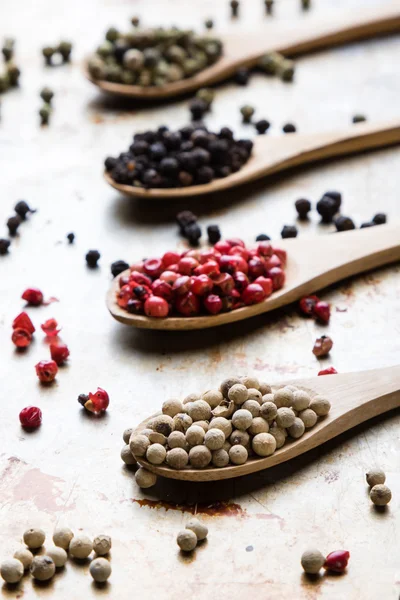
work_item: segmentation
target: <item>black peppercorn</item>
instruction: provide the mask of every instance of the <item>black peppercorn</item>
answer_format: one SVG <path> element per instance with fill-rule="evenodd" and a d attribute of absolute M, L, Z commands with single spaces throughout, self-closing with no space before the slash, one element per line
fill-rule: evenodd
<path fill-rule="evenodd" d="M 361 114 L 357 114 L 352 117 L 352 122 L 356 124 L 357 123 L 364 122 L 367 120 L 365 116 Z"/>
<path fill-rule="evenodd" d="M 14 215 L 16 216 L 13 216 L 8 219 L 6 224 L 8 228 L 10 237 L 11 236 L 15 236 L 17 233 L 18 228 L 21 223 L 21 219 L 18 215 Z"/>
<path fill-rule="evenodd" d="M 197 183 L 201 184 L 205 184 L 211 182 L 214 177 L 214 170 L 210 167 L 206 165 L 200 167 L 197 171 L 197 178 L 196 176 Z"/>
<path fill-rule="evenodd" d="M 375 215 L 372 220 L 376 225 L 384 224 L 387 222 L 387 218 L 386 214 L 382 213 L 379 213 Z"/>
<path fill-rule="evenodd" d="M 210 30 L 211 29 L 214 27 L 214 23 L 212 19 L 208 19 L 205 21 L 205 25 L 206 29 Z"/>
<path fill-rule="evenodd" d="M 85 394 L 80 394 L 77 399 L 79 403 L 83 406 L 85 406 L 86 402 L 90 401 L 89 400 L 89 396 Z"/>
<path fill-rule="evenodd" d="M 284 125 L 282 129 L 284 133 L 292 133 L 296 132 L 296 127 L 292 123 L 288 123 Z"/>
<path fill-rule="evenodd" d="M 116 158 L 111 157 L 107 157 L 104 162 L 105 168 L 107 171 L 111 171 L 112 170 L 116 167 L 117 163 L 118 162 Z"/>
<path fill-rule="evenodd" d="M 185 228 L 192 224 L 197 223 L 197 216 L 189 210 L 185 210 L 180 212 L 176 215 L 176 221 L 182 233 L 184 232 Z"/>
<path fill-rule="evenodd" d="M 158 161 L 159 161 L 166 156 L 166 149 L 164 145 L 160 142 L 156 142 L 150 146 L 150 156 L 153 160 Z"/>
<path fill-rule="evenodd" d="M 96 250 L 89 250 L 85 257 L 88 267 L 93 268 L 97 267 L 97 263 L 100 258 L 100 253 Z"/>
<path fill-rule="evenodd" d="M 297 237 L 298 231 L 295 225 L 285 225 L 282 230 L 281 232 L 281 236 L 283 239 L 288 238 L 293 238 Z"/>
<path fill-rule="evenodd" d="M 316 207 L 318 212 L 321 216 L 323 223 L 331 223 L 335 214 L 337 213 L 337 208 L 336 203 L 334 199 L 330 197 L 325 195 L 318 201 Z"/>
<path fill-rule="evenodd" d="M 0 238 L 0 255 L 4 255 L 8 253 L 8 251 L 11 242 L 7 239 L 3 238 Z"/>
<path fill-rule="evenodd" d="M 273 8 L 274 0 L 266 0 L 264 1 L 266 12 L 267 14 L 271 15 L 272 13 Z"/>
<path fill-rule="evenodd" d="M 231 0 L 230 3 L 231 11 L 231 15 L 232 17 L 236 17 L 238 16 L 239 6 L 239 1 L 237 0 Z"/>
<path fill-rule="evenodd" d="M 372 222 L 365 222 L 361 224 L 360 228 L 368 228 L 376 225 L 375 223 L 371 221 Z"/>
<path fill-rule="evenodd" d="M 67 234 L 67 238 L 70 245 L 71 244 L 73 243 L 75 238 L 75 234 L 71 232 L 72 233 Z"/>
<path fill-rule="evenodd" d="M 207 230 L 208 240 L 210 244 L 214 244 L 221 240 L 221 233 L 218 225 L 208 225 Z"/>
<path fill-rule="evenodd" d="M 207 103 L 203 100 L 199 98 L 193 98 L 190 102 L 189 107 L 190 113 L 191 111 L 192 120 L 197 121 L 197 120 L 201 120 L 208 109 L 208 107 Z"/>
<path fill-rule="evenodd" d="M 129 299 L 126 308 L 127 311 L 132 314 L 143 314 L 144 310 L 143 306 L 143 302 L 137 299 Z"/>
<path fill-rule="evenodd" d="M 355 225 L 353 221 L 350 217 L 343 216 L 339 216 L 334 222 L 337 230 L 339 232 L 344 231 L 351 230 L 355 229 Z"/>
<path fill-rule="evenodd" d="M 140 18 L 137 16 L 135 16 L 131 18 L 131 22 L 134 27 L 138 27 L 140 23 Z"/>
<path fill-rule="evenodd" d="M 179 170 L 179 163 L 177 159 L 172 157 L 166 157 L 161 160 L 160 165 L 160 170 L 163 175 L 173 176 L 177 174 Z"/>
<path fill-rule="evenodd" d="M 202 234 L 200 226 L 196 223 L 193 223 L 184 228 L 183 235 L 186 238 L 192 246 L 197 246 Z"/>
<path fill-rule="evenodd" d="M 128 269 L 129 269 L 129 264 L 123 260 L 119 260 L 114 262 L 111 265 L 111 272 L 114 278 L 115 277 L 119 275 L 119 274 Z"/>
<path fill-rule="evenodd" d="M 308 217 L 308 213 L 310 212 L 311 208 L 311 202 L 307 199 L 302 198 L 295 201 L 295 207 L 300 219 L 307 219 Z"/>
<path fill-rule="evenodd" d="M 334 200 L 336 208 L 336 209 L 338 212 L 342 202 L 342 196 L 340 192 L 336 191 L 328 191 L 324 193 L 324 196 L 327 196 Z"/>
<path fill-rule="evenodd" d="M 242 67 L 237 70 L 235 76 L 235 82 L 240 85 L 245 87 L 248 83 L 250 75 L 250 71 L 247 67 Z"/>
<path fill-rule="evenodd" d="M 36 212 L 36 210 L 30 208 L 26 201 L 22 200 L 18 201 L 14 208 L 15 211 L 19 217 L 24 220 L 26 217 L 27 213 L 32 213 Z"/>
<path fill-rule="evenodd" d="M 271 239 L 268 235 L 264 234 L 258 234 L 256 238 L 256 241 L 270 241 Z"/>
<path fill-rule="evenodd" d="M 270 122 L 264 119 L 260 120 L 255 123 L 255 127 L 258 133 L 261 134 L 265 134 L 267 130 L 268 130 L 270 126 Z"/>
<path fill-rule="evenodd" d="M 180 171 L 178 175 L 178 179 L 180 184 L 185 187 L 188 186 L 192 185 L 193 181 L 193 177 L 191 174 L 186 171 Z"/>

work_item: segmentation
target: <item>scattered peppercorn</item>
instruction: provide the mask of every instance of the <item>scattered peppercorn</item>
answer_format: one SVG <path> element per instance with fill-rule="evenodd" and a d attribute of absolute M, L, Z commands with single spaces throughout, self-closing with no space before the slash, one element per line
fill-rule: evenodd
<path fill-rule="evenodd" d="M 241 67 L 236 71 L 235 78 L 235 82 L 240 85 L 245 87 L 248 83 L 250 76 L 250 71 L 249 69 L 245 67 Z"/>
<path fill-rule="evenodd" d="M 51 63 L 53 55 L 55 53 L 55 49 L 51 46 L 47 46 L 42 48 L 42 54 L 45 59 L 45 64 L 49 66 L 53 63 Z"/>
<path fill-rule="evenodd" d="M 336 374 L 338 373 L 337 371 L 334 367 L 331 367 L 324 369 L 318 372 L 318 376 L 328 375 L 332 374 Z"/>
<path fill-rule="evenodd" d="M 302 555 L 301 560 L 301 564 L 305 572 L 308 574 L 316 575 L 320 570 L 323 566 L 325 562 L 325 558 L 319 550 L 315 549 L 311 549 L 306 551 Z"/>
<path fill-rule="evenodd" d="M 271 15 L 273 10 L 274 0 L 265 0 L 264 3 L 267 15 Z"/>
<path fill-rule="evenodd" d="M 326 558 L 323 567 L 327 570 L 333 571 L 339 573 L 344 572 L 347 566 L 350 556 L 350 552 L 342 550 L 338 550 L 330 553 Z"/>
<path fill-rule="evenodd" d="M 230 2 L 231 12 L 231 16 L 234 18 L 238 17 L 239 8 L 240 4 L 238 0 L 231 0 Z"/>
<path fill-rule="evenodd" d="M 49 122 L 50 117 L 52 110 L 50 105 L 46 103 L 40 108 L 39 113 L 39 115 L 41 119 L 41 125 L 47 125 Z"/>
<path fill-rule="evenodd" d="M 332 222 L 334 216 L 337 212 L 337 204 L 333 198 L 329 196 L 325 195 L 316 203 L 317 212 L 321 215 L 322 222 L 327 224 Z"/>
<path fill-rule="evenodd" d="M 58 46 L 57 50 L 60 54 L 62 58 L 63 62 L 69 62 L 72 50 L 72 45 L 70 42 L 66 41 L 61 41 Z"/>
<path fill-rule="evenodd" d="M 9 231 L 9 235 L 13 237 L 17 234 L 18 229 L 21 223 L 21 219 L 20 216 L 16 215 L 14 216 L 13 216 L 8 219 L 6 224 Z"/>
<path fill-rule="evenodd" d="M 208 240 L 210 244 L 214 244 L 220 241 L 221 237 L 221 233 L 218 225 L 208 225 L 207 230 Z"/>
<path fill-rule="evenodd" d="M 308 10 L 310 8 L 311 4 L 311 0 L 301 0 L 302 9 L 304 10 Z"/>
<path fill-rule="evenodd" d="M 66 236 L 70 245 L 71 244 L 73 243 L 75 238 L 75 234 L 71 232 L 72 233 L 67 234 L 67 236 Z"/>
<path fill-rule="evenodd" d="M 111 265 L 111 272 L 114 278 L 115 277 L 119 275 L 119 274 L 128 269 L 129 269 L 129 264 L 122 260 L 114 261 Z"/>
<path fill-rule="evenodd" d="M 41 326 L 42 331 L 49 337 L 53 337 L 57 336 L 61 329 L 62 328 L 58 328 L 58 323 L 55 318 L 50 318 L 45 321 Z"/>
<path fill-rule="evenodd" d="M 89 567 L 89 571 L 91 575 L 95 582 L 102 583 L 107 581 L 111 574 L 112 570 L 110 563 L 107 559 L 100 557 L 92 560 Z"/>
<path fill-rule="evenodd" d="M 22 578 L 24 573 L 24 567 L 21 561 L 15 558 L 14 558 L 3 561 L 0 566 L 0 574 L 4 581 L 8 584 L 15 584 L 19 582 Z"/>
<path fill-rule="evenodd" d="M 15 327 L 13 331 L 11 339 L 14 344 L 18 349 L 22 349 L 28 347 L 32 340 L 32 334 L 27 330 L 21 327 Z"/>
<path fill-rule="evenodd" d="M 310 212 L 311 208 L 311 202 L 307 199 L 302 198 L 297 200 L 296 199 L 295 206 L 296 210 L 300 219 L 304 220 L 308 218 L 308 213 Z"/>
<path fill-rule="evenodd" d="M 197 216 L 189 210 L 185 210 L 180 212 L 176 215 L 176 219 L 178 226 L 179 224 L 181 235 L 184 231 L 186 227 L 192 224 L 197 222 Z"/>
<path fill-rule="evenodd" d="M 280 66 L 285 59 L 283 55 L 277 52 L 272 52 L 262 56 L 258 63 L 258 68 L 268 75 L 277 75 L 279 70 Z"/>
<path fill-rule="evenodd" d="M 140 18 L 137 16 L 135 16 L 131 18 L 131 22 L 134 27 L 138 27 L 140 23 Z"/>
<path fill-rule="evenodd" d="M 202 234 L 200 226 L 196 223 L 195 223 L 188 225 L 184 230 L 183 235 L 189 242 L 192 246 L 197 246 Z"/>
<path fill-rule="evenodd" d="M 0 238 L 0 255 L 5 255 L 7 254 L 11 243 L 10 240 L 4 238 Z"/>
<path fill-rule="evenodd" d="M 298 231 L 296 226 L 294 225 L 285 225 L 281 231 L 281 236 L 283 239 L 288 238 L 293 238 L 297 237 Z"/>
<path fill-rule="evenodd" d="M 56 377 L 58 370 L 57 363 L 53 360 L 45 360 L 41 361 L 35 365 L 36 373 L 41 383 L 52 383 Z"/>
<path fill-rule="evenodd" d="M 368 484 L 371 488 L 379 484 L 384 484 L 386 479 L 386 476 L 383 470 L 378 468 L 373 468 L 366 473 L 366 480 Z"/>
<path fill-rule="evenodd" d="M 196 97 L 190 101 L 189 108 L 192 117 L 192 121 L 196 121 L 201 120 L 210 107 L 203 99 Z"/>
<path fill-rule="evenodd" d="M 18 201 L 14 208 L 15 211 L 19 217 L 23 220 L 25 219 L 27 214 L 36 212 L 36 209 L 31 209 L 25 200 L 21 200 L 19 201 Z"/>
<path fill-rule="evenodd" d="M 328 191 L 322 196 L 324 197 L 326 196 L 334 200 L 335 204 L 336 210 L 339 211 L 342 201 L 342 195 L 340 192 L 331 190 L 332 191 Z"/>
<path fill-rule="evenodd" d="M 313 308 L 313 316 L 319 321 L 324 324 L 328 323 L 330 319 L 330 307 L 329 303 L 322 301 L 318 300 L 315 304 Z"/>
<path fill-rule="evenodd" d="M 54 94 L 53 90 L 47 87 L 45 87 L 41 89 L 40 96 L 45 103 L 50 104 L 51 104 L 51 101 L 54 96 Z"/>
<path fill-rule="evenodd" d="M 355 229 L 355 225 L 352 219 L 349 217 L 343 216 L 341 215 L 335 219 L 334 223 L 338 232 L 346 231 Z"/>
<path fill-rule="evenodd" d="M 333 345 L 332 339 L 328 336 L 322 336 L 316 340 L 312 352 L 317 357 L 323 357 L 328 355 Z"/>
<path fill-rule="evenodd" d="M 78 401 L 83 407 L 89 400 L 89 396 L 85 394 L 80 394 L 78 397 Z"/>
<path fill-rule="evenodd" d="M 356 114 L 352 117 L 352 121 L 355 125 L 357 123 L 364 122 L 367 120 L 365 116 L 361 114 Z"/>
<path fill-rule="evenodd" d="M 384 224 L 387 222 L 387 218 L 386 214 L 382 213 L 379 213 L 375 215 L 372 220 L 376 225 Z"/>
<path fill-rule="evenodd" d="M 387 505 L 390 501 L 392 497 L 392 493 L 388 486 L 381 484 L 376 484 L 371 488 L 370 493 L 370 498 L 374 505 L 379 506 L 383 506 Z"/>
<path fill-rule="evenodd" d="M 14 55 L 14 52 L 15 40 L 11 38 L 5 38 L 4 43 L 3 41 L 2 51 L 4 59 L 7 62 L 12 60 Z"/>
<path fill-rule="evenodd" d="M 367 228 L 375 226 L 375 223 L 371 221 L 372 222 L 365 222 L 360 225 L 360 229 L 363 228 Z"/>
<path fill-rule="evenodd" d="M 279 65 L 278 67 L 278 71 L 277 71 L 283 82 L 289 82 L 293 81 L 295 70 L 295 66 L 293 61 L 288 59 L 284 59 Z"/>
<path fill-rule="evenodd" d="M 288 123 L 284 125 L 282 129 L 284 133 L 292 133 L 296 132 L 296 128 L 294 124 L 290 123 Z"/>
<path fill-rule="evenodd" d="M 89 391 L 89 395 L 81 394 L 78 397 L 78 401 L 87 411 L 98 414 L 98 413 L 102 413 L 108 408 L 109 404 L 109 396 L 107 392 L 103 389 L 98 387 L 96 392 L 94 394 Z"/>
<path fill-rule="evenodd" d="M 207 109 L 209 110 L 213 101 L 215 97 L 215 93 L 213 89 L 209 88 L 200 88 L 196 93 L 196 98 L 198 98 L 204 101 L 207 105 Z"/>
<path fill-rule="evenodd" d="M 271 238 L 267 235 L 262 233 L 257 235 L 256 239 L 257 243 L 259 241 L 270 241 Z"/>
<path fill-rule="evenodd" d="M 42 414 L 41 410 L 37 407 L 32 406 L 28 406 L 21 410 L 19 417 L 20 422 L 22 427 L 29 429 L 33 429 L 37 428 L 41 425 L 42 421 Z"/>
<path fill-rule="evenodd" d="M 30 305 L 34 306 L 38 306 L 42 304 L 43 302 L 43 294 L 39 289 L 35 288 L 27 288 L 23 293 L 21 297 L 24 300 Z"/>
<path fill-rule="evenodd" d="M 69 357 L 70 353 L 68 346 L 64 344 L 60 344 L 52 343 L 50 346 L 50 352 L 52 360 L 56 362 L 58 366 L 62 365 L 67 359 Z"/>
<path fill-rule="evenodd" d="M 265 134 L 267 130 L 268 130 L 270 126 L 270 122 L 267 120 L 264 119 L 260 120 L 255 123 L 255 127 L 259 135 L 260 134 Z"/>
<path fill-rule="evenodd" d="M 89 250 L 86 255 L 85 257 L 87 264 L 88 268 L 95 268 L 98 266 L 97 264 L 101 256 L 99 252 L 96 250 Z"/>
<path fill-rule="evenodd" d="M 214 21 L 211 19 L 207 19 L 205 22 L 205 28 L 209 30 L 213 28 L 214 26 Z"/>
<path fill-rule="evenodd" d="M 242 119 L 244 123 L 248 123 L 252 120 L 251 119 L 254 114 L 255 110 L 252 106 L 248 105 L 245 105 L 241 107 L 240 111 L 242 115 Z"/>

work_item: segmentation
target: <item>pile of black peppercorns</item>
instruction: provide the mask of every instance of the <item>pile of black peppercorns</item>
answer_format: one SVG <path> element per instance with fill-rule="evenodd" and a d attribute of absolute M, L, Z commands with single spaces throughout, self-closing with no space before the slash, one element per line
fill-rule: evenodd
<path fill-rule="evenodd" d="M 252 152 L 253 142 L 247 139 L 235 140 L 231 129 L 224 127 L 217 133 L 211 132 L 202 124 L 191 124 L 173 132 L 164 126 L 156 130 L 135 134 L 128 151 L 120 154 L 117 158 L 109 157 L 105 160 L 105 169 L 116 183 L 147 188 L 172 188 L 206 184 L 217 178 L 225 177 L 239 170 L 248 160 Z"/>

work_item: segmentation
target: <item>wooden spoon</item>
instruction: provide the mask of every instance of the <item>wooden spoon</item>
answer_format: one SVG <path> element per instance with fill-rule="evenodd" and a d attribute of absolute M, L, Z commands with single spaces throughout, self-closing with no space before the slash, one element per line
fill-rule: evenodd
<path fill-rule="evenodd" d="M 239 67 L 253 67 L 263 55 L 273 51 L 277 51 L 287 56 L 294 56 L 308 52 L 400 30 L 400 10 L 398 2 L 370 10 L 365 9 L 361 11 L 348 13 L 338 18 L 330 19 L 326 16 L 323 22 L 307 21 L 300 21 L 285 31 L 280 28 L 269 27 L 258 32 L 238 33 L 221 36 L 224 47 L 224 55 L 214 64 L 192 77 L 162 86 L 154 86 L 146 87 L 116 83 L 94 79 L 89 73 L 86 62 L 84 66 L 84 72 L 87 78 L 104 92 L 133 98 L 152 99 L 162 99 L 190 92 L 228 78 L 234 74 Z"/>
<path fill-rule="evenodd" d="M 343 131 L 304 135 L 295 133 L 279 137 L 271 137 L 264 135 L 257 136 L 254 140 L 254 146 L 252 155 L 246 164 L 238 171 L 227 177 L 216 179 L 207 184 L 196 185 L 180 188 L 172 188 L 164 189 L 154 188 L 148 189 L 115 183 L 109 173 L 105 172 L 104 177 L 109 184 L 120 192 L 131 197 L 140 197 L 148 199 L 167 199 L 179 197 L 185 197 L 217 192 L 245 184 L 265 176 L 273 174 L 304 164 L 337 156 L 350 154 L 400 143 L 400 123 L 379 124 L 359 123 Z"/>
<path fill-rule="evenodd" d="M 119 307 L 116 301 L 116 294 L 119 289 L 119 277 L 130 274 L 128 270 L 114 280 L 107 296 L 107 306 L 112 316 L 121 323 L 141 328 L 169 330 L 182 330 L 203 329 L 246 319 L 294 302 L 304 296 L 315 292 L 347 277 L 400 260 L 400 223 L 395 223 L 339 233 L 292 239 L 279 240 L 278 246 L 287 250 L 286 285 L 261 303 L 215 315 L 188 317 L 151 318 L 144 316 L 131 314 Z"/>
<path fill-rule="evenodd" d="M 319 419 L 314 427 L 307 430 L 301 438 L 288 442 L 271 456 L 264 458 L 259 457 L 249 459 L 244 465 L 230 465 L 222 468 L 210 467 L 200 470 L 187 467 L 183 470 L 175 470 L 167 466 L 154 466 L 142 457 L 136 457 L 139 464 L 158 475 L 168 478 L 191 481 L 212 481 L 242 476 L 272 467 L 302 454 L 318 446 L 352 428 L 387 411 L 400 407 L 400 365 L 388 368 L 359 372 L 316 377 L 302 380 L 293 380 L 280 384 L 277 388 L 287 385 L 295 385 L 308 392 L 311 396 L 322 395 L 331 402 L 331 410 L 327 416 Z M 144 429 L 152 416 L 141 423 L 136 430 L 137 434 Z"/>

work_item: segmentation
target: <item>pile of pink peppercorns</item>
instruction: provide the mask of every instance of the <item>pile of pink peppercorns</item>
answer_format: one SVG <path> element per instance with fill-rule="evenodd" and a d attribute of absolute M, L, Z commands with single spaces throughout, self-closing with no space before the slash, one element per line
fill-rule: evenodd
<path fill-rule="evenodd" d="M 215 315 L 222 312 L 227 312 L 248 305 L 260 303 L 277 290 L 283 287 L 285 280 L 286 250 L 274 247 L 267 241 L 260 242 L 254 250 L 246 247 L 244 242 L 236 237 L 223 241 L 219 241 L 211 248 L 204 250 L 194 249 L 183 252 L 167 252 L 160 258 L 151 258 L 132 265 L 130 274 L 121 275 L 119 282 L 120 289 L 117 293 L 117 305 L 133 314 L 144 314 L 149 317 L 163 318 L 174 314 L 187 317 L 195 316 L 202 313 Z"/>

